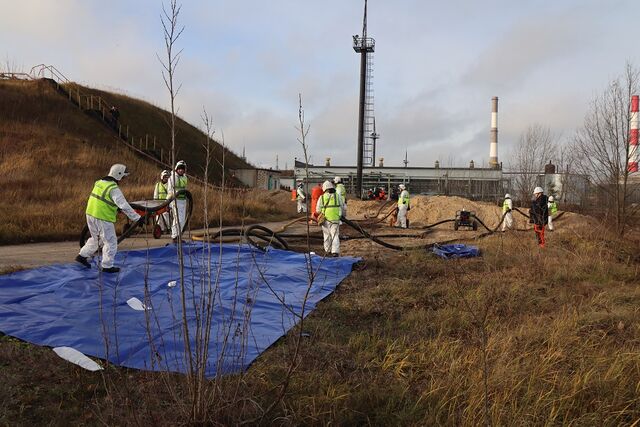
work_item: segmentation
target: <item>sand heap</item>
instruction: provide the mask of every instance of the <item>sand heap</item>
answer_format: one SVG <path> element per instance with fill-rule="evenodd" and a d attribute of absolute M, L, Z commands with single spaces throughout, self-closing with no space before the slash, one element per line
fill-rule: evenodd
<path fill-rule="evenodd" d="M 419 226 L 429 225 L 442 220 L 455 218 L 456 211 L 464 209 L 472 211 L 489 227 L 493 228 L 498 224 L 502 216 L 502 210 L 501 206 L 486 202 L 472 201 L 465 198 L 454 196 L 425 196 L 419 195 L 411 198 L 411 209 L 407 215 L 412 225 Z M 366 201 L 350 200 L 348 204 L 348 217 L 354 219 L 365 219 L 365 216 L 373 217 L 383 205 L 383 201 Z M 529 220 L 514 211 L 515 226 L 521 229 Z M 381 217 L 395 206 L 390 203 L 381 210 Z M 528 209 L 522 211 L 527 213 Z"/>

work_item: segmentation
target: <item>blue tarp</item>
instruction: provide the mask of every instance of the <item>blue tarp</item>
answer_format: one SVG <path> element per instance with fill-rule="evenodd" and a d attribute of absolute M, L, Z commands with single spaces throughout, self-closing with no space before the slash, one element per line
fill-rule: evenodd
<path fill-rule="evenodd" d="M 469 245 L 459 244 L 447 244 L 443 245 L 435 245 L 432 250 L 434 253 L 442 258 L 448 259 L 453 258 L 457 258 L 476 257 L 480 255 L 480 251 L 478 247 Z"/>
<path fill-rule="evenodd" d="M 38 345 L 72 347 L 86 354 L 108 360 L 117 365 L 146 370 L 188 372 L 184 342 L 183 307 L 176 245 L 166 247 L 117 253 L 116 262 L 123 270 L 118 274 L 100 274 L 96 268 L 88 269 L 76 263 L 50 266 L 0 276 L 0 332 Z M 198 321 L 202 319 L 195 307 L 206 307 L 210 295 L 213 309 L 206 373 L 208 377 L 245 370 L 257 356 L 298 323 L 309 278 L 308 259 L 303 254 L 273 249 L 263 252 L 245 245 L 183 244 L 185 256 L 185 310 L 191 343 L 195 343 Z M 353 265 L 359 259 L 348 257 L 322 259 L 314 254 L 310 259 L 315 276 L 304 312 L 305 317 L 313 310 L 318 302 L 333 292 L 339 283 L 350 274 Z M 151 309 L 136 311 L 127 304 L 127 300 L 136 297 Z M 178 281 L 177 287 L 170 287 L 169 282 Z M 207 292 L 210 283 L 213 292 Z"/>

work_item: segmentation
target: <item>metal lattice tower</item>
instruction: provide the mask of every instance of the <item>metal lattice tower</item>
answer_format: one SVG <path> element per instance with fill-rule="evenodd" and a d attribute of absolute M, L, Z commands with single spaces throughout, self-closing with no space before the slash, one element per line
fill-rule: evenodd
<path fill-rule="evenodd" d="M 375 166 L 375 145 L 377 137 L 371 137 L 375 132 L 373 77 L 373 53 L 375 50 L 375 40 L 367 35 L 367 0 L 365 0 L 364 14 L 362 36 L 353 35 L 353 50 L 361 55 L 360 80 L 360 94 L 358 136 L 357 178 L 356 187 L 356 193 L 357 197 L 362 197 L 362 172 L 363 164 L 367 166 Z"/>

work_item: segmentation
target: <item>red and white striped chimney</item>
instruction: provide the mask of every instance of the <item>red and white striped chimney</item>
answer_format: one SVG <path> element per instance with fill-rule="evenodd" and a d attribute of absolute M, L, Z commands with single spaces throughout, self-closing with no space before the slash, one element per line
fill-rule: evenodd
<path fill-rule="evenodd" d="M 638 115 L 639 107 L 639 95 L 633 95 L 631 99 L 631 106 L 630 129 L 629 150 L 628 167 L 628 171 L 632 173 L 638 172 L 638 166 L 640 158 L 640 152 L 638 149 L 638 137 L 639 119 Z"/>
<path fill-rule="evenodd" d="M 495 169 L 499 169 L 498 156 L 498 129 L 497 125 L 498 105 L 498 97 L 493 97 L 492 100 L 491 123 L 490 144 L 490 153 L 489 164 L 490 168 Z"/>

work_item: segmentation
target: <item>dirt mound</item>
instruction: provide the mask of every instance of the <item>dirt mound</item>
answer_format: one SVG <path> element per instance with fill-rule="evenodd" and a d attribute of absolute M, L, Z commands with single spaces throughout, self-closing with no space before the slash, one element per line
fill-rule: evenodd
<path fill-rule="evenodd" d="M 495 228 L 499 223 L 502 217 L 502 207 L 488 202 L 474 201 L 461 197 L 453 196 L 425 196 L 419 195 L 411 198 L 411 209 L 408 214 L 411 225 L 419 227 L 436 223 L 443 220 L 455 218 L 456 212 L 463 209 L 475 212 L 476 216 L 490 228 Z M 350 219 L 362 220 L 367 218 L 381 218 L 391 210 L 395 208 L 395 202 L 349 200 L 347 214 Z M 570 212 L 566 212 L 557 220 L 557 229 L 575 229 L 581 227 L 593 227 L 597 225 L 597 221 L 590 217 Z M 530 229 L 528 218 L 515 211 L 513 212 L 514 228 L 519 229 Z M 524 213 L 528 215 L 529 208 L 517 208 Z"/>
<path fill-rule="evenodd" d="M 495 227 L 500 221 L 502 214 L 502 207 L 486 202 L 478 202 L 455 196 L 425 196 L 419 195 L 411 198 L 411 209 L 407 215 L 412 225 L 421 226 L 432 224 L 442 220 L 455 218 L 456 211 L 464 209 L 472 211 L 489 227 Z M 355 201 L 349 201 L 348 212 L 349 218 L 358 219 L 364 219 L 367 215 L 370 219 L 379 211 L 381 216 L 396 206 L 393 202 L 386 204 L 380 201 Z M 516 213 L 514 217 L 517 227 L 520 222 L 524 222 L 525 218 Z"/>

